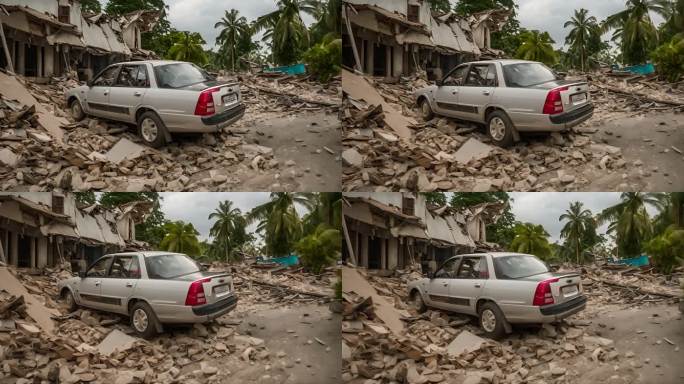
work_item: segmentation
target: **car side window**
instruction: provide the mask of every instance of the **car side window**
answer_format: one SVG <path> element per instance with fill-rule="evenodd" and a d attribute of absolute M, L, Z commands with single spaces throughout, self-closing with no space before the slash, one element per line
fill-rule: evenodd
<path fill-rule="evenodd" d="M 151 85 L 149 85 L 149 80 L 148 76 L 147 67 L 146 65 L 140 65 L 139 64 L 137 73 L 134 82 L 134 87 L 143 88 L 147 88 Z"/>
<path fill-rule="evenodd" d="M 119 67 L 120 66 L 113 66 L 106 69 L 92 82 L 92 86 L 112 86 L 115 80 Z"/>
<path fill-rule="evenodd" d="M 105 277 L 107 273 L 108 266 L 111 259 L 110 257 L 106 257 L 100 259 L 93 264 L 88 270 L 86 274 L 87 277 Z"/>
<path fill-rule="evenodd" d="M 443 81 L 443 85 L 448 86 L 463 86 L 465 77 L 468 69 L 468 65 L 464 65 L 459 67 L 458 67 L 449 74 Z"/>
<path fill-rule="evenodd" d="M 445 262 L 442 266 L 435 274 L 435 278 L 456 278 L 456 269 L 458 265 L 460 258 L 449 259 L 446 263 Z"/>
<path fill-rule="evenodd" d="M 113 260 L 112 266 L 110 270 L 109 277 L 114 278 L 140 278 L 140 270 L 138 258 L 137 256 L 118 256 Z"/>
<path fill-rule="evenodd" d="M 476 65 L 472 65 L 467 77 L 465 84 L 467 86 L 483 87 L 486 86 L 496 86 L 497 84 L 496 70 L 494 64 L 478 64 Z"/>
<path fill-rule="evenodd" d="M 137 78 L 138 66 L 136 65 L 123 65 L 114 86 L 121 87 L 134 87 L 136 76 Z"/>
<path fill-rule="evenodd" d="M 488 278 L 488 271 L 485 257 L 464 257 L 462 262 L 458 270 L 457 277 L 461 279 L 484 279 Z"/>

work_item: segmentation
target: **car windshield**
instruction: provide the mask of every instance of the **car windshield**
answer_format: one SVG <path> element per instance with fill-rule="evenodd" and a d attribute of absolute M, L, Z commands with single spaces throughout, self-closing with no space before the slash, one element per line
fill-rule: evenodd
<path fill-rule="evenodd" d="M 192 259 L 186 255 L 178 254 L 165 254 L 163 255 L 159 255 L 146 257 L 145 260 L 148 276 L 150 279 L 168 279 L 190 274 L 200 271 L 199 265 Z"/>
<path fill-rule="evenodd" d="M 495 272 L 498 279 L 514 279 L 527 277 L 545 273 L 549 271 L 546 265 L 541 260 L 534 256 L 530 255 L 513 255 L 509 256 L 493 257 Z"/>
<path fill-rule="evenodd" d="M 153 67 L 159 88 L 179 88 L 211 80 L 207 73 L 191 63 L 173 63 Z"/>
<path fill-rule="evenodd" d="M 556 80 L 556 75 L 551 69 L 540 63 L 519 63 L 504 65 L 503 68 L 504 78 L 508 87 L 527 87 L 541 84 Z"/>

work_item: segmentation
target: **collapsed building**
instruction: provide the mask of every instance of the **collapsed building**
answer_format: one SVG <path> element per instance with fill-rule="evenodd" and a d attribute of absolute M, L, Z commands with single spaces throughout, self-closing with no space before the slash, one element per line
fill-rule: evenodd
<path fill-rule="evenodd" d="M 113 209 L 106 209 L 96 204 L 90 205 L 78 203 L 73 193 L 53 193 L 0 193 L 0 261 L 19 268 L 37 268 L 52 267 L 66 262 L 76 266 L 81 259 L 88 265 L 105 254 L 119 251 L 145 248 L 145 244 L 135 239 L 135 225 L 144 221 L 152 207 L 151 203 L 146 201 L 137 201 L 122 205 Z"/>
<path fill-rule="evenodd" d="M 343 210 L 343 230 L 344 234 L 343 261 L 368 269 L 388 270 L 409 268 L 419 265 L 424 269 L 433 270 L 446 259 L 455 255 L 494 249 L 496 245 L 486 242 L 486 226 L 497 221 L 505 206 L 503 203 L 486 203 L 456 211 L 446 206 L 441 207 L 429 205 L 422 194 L 409 192 L 345 192 Z"/>
<path fill-rule="evenodd" d="M 511 10 L 497 9 L 476 13 L 464 18 L 452 13 L 438 14 L 431 11 L 429 1 L 423 0 L 344 0 L 342 16 L 343 20 L 343 57 L 344 65 L 370 75 L 394 78 L 404 75 L 410 75 L 421 69 L 439 77 L 458 64 L 478 59 L 494 58 L 504 56 L 502 51 L 491 48 L 491 34 L 501 29 L 511 15 Z"/>
<path fill-rule="evenodd" d="M 141 33 L 152 30 L 161 15 L 161 11 L 138 10 L 119 17 L 110 16 L 103 13 L 93 14 L 82 14 L 80 0 L 0 0 L 0 52 L 0 67 L 24 76 L 34 81 L 44 81 L 54 76 L 60 76 L 75 70 L 80 80 L 90 80 L 96 74 L 111 63 L 153 57 L 153 52 L 142 49 L 141 42 Z"/>

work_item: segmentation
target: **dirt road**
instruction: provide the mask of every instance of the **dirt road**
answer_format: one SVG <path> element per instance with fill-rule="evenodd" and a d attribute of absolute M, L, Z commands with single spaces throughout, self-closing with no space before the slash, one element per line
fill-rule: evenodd
<path fill-rule="evenodd" d="M 621 190 L 676 191 L 684 190 L 684 174 L 680 170 L 684 163 L 684 154 L 676 151 L 684 151 L 684 126 L 681 115 L 671 113 L 653 113 L 632 117 L 626 116 L 594 127 L 599 129 L 592 136 L 592 140 L 621 148 L 627 165 L 623 172 L 615 172 L 611 175 L 597 174 L 587 190 L 607 190 L 617 188 Z"/>

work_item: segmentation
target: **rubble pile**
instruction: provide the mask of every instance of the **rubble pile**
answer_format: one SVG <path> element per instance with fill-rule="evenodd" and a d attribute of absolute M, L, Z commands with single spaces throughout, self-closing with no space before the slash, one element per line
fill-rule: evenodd
<path fill-rule="evenodd" d="M 264 72 L 255 74 L 245 73 L 239 75 L 238 79 L 241 83 L 241 93 L 249 111 L 259 114 L 266 112 L 310 111 L 324 109 L 339 109 L 339 98 L 341 83 L 339 77 L 328 84 L 322 84 L 314 81 L 310 81 L 308 76 L 295 76 L 279 73 L 269 73 Z"/>
<path fill-rule="evenodd" d="M 607 265 L 599 266 L 586 266 L 582 268 L 582 284 L 586 294 L 590 299 L 595 299 L 601 303 L 620 304 L 627 304 L 631 306 L 659 302 L 676 302 L 681 297 L 678 281 L 684 274 L 680 267 L 680 272 L 675 271 L 669 281 L 665 275 L 655 272 L 653 268 L 633 267 L 626 265 Z"/>
<path fill-rule="evenodd" d="M 342 329 L 343 335 L 343 381 L 348 382 L 359 380 L 371 380 L 375 383 L 387 383 L 400 382 L 414 384 L 460 382 L 472 384 L 483 383 L 561 383 L 572 382 L 582 373 L 569 359 L 577 358 L 617 365 L 620 359 L 628 358 L 615 350 L 613 340 L 590 334 L 586 328 L 589 324 L 587 320 L 568 319 L 556 325 L 544 325 L 541 330 L 528 332 L 519 330 L 500 342 L 480 337 L 477 322 L 466 316 L 430 310 L 422 314 L 417 314 L 406 301 L 405 283 L 410 277 L 409 273 L 401 273 L 394 277 L 367 275 L 366 277 L 380 295 L 388 295 L 398 310 L 409 309 L 411 316 L 402 318 L 406 326 L 401 333 L 393 332 L 377 315 L 372 299 L 345 292 L 345 305 Z"/>
<path fill-rule="evenodd" d="M 414 126 L 412 135 L 407 138 L 402 138 L 386 126 L 381 106 L 367 106 L 360 102 L 347 99 L 343 103 L 344 147 L 342 157 L 345 164 L 343 183 L 345 190 L 417 190 L 424 191 L 447 190 L 471 190 L 477 192 L 496 190 L 523 190 L 542 191 L 575 190 L 590 182 L 582 174 L 566 171 L 571 168 L 594 167 L 605 172 L 612 172 L 624 169 L 626 162 L 622 157 L 620 148 L 594 142 L 587 136 L 576 132 L 564 134 L 554 133 L 542 141 L 522 141 L 511 148 L 505 149 L 489 144 L 490 140 L 474 126 L 461 126 L 452 120 L 440 118 Z"/>

